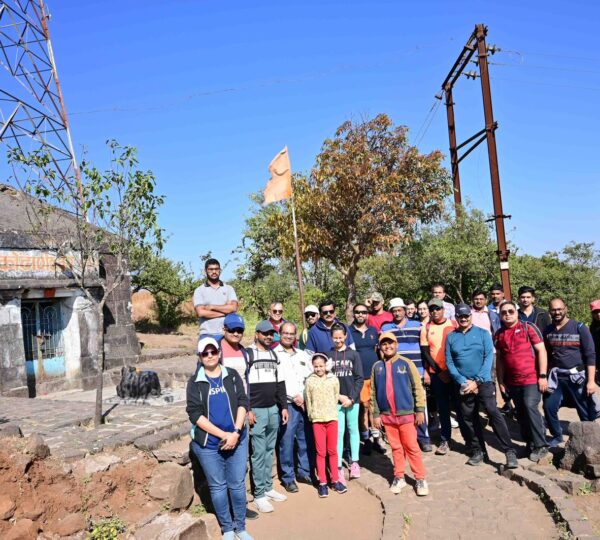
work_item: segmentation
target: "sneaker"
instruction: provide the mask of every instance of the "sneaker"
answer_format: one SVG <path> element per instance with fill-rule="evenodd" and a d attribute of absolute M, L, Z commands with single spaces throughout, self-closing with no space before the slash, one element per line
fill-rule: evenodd
<path fill-rule="evenodd" d="M 318 495 L 320 498 L 324 498 L 328 497 L 329 493 L 328 486 L 325 484 L 320 484 L 318 487 Z"/>
<path fill-rule="evenodd" d="M 256 512 L 253 510 L 249 508 L 246 508 L 246 519 L 249 520 L 253 520 L 258 519 L 259 515 L 258 512 Z"/>
<path fill-rule="evenodd" d="M 360 478 L 361 472 L 358 462 L 352 462 L 350 469 L 350 479 L 355 479 Z"/>
<path fill-rule="evenodd" d="M 310 485 L 313 485 L 313 482 L 310 476 L 300 476 L 296 477 L 296 482 L 299 483 Z"/>
<path fill-rule="evenodd" d="M 547 447 L 540 447 L 533 450 L 532 451 L 529 455 L 529 459 L 534 462 L 538 462 L 545 458 L 549 453 L 549 451 Z"/>
<path fill-rule="evenodd" d="M 373 442 L 369 439 L 365 439 L 362 444 L 361 449 L 361 453 L 364 455 L 368 456 L 372 454 Z"/>
<path fill-rule="evenodd" d="M 564 442 L 563 436 L 561 434 L 560 436 L 549 438 L 547 441 L 550 448 L 555 448 L 559 446 L 560 444 Z"/>
<path fill-rule="evenodd" d="M 269 513 L 274 511 L 273 507 L 266 496 L 261 496 L 263 497 L 255 498 L 254 502 L 259 512 L 264 513 Z"/>
<path fill-rule="evenodd" d="M 451 428 L 454 429 L 458 428 L 459 426 L 459 424 L 452 416 L 450 420 L 451 424 Z"/>
<path fill-rule="evenodd" d="M 395 477 L 390 487 L 390 491 L 395 494 L 399 494 L 403 488 L 407 486 L 407 484 L 404 478 L 399 477 Z"/>
<path fill-rule="evenodd" d="M 346 485 L 346 481 L 345 477 L 344 470 L 341 466 L 339 469 L 338 467 L 338 483 L 340 483 L 344 485 Z"/>
<path fill-rule="evenodd" d="M 437 449 L 436 450 L 435 454 L 438 455 L 446 455 L 450 450 L 449 444 L 448 441 L 441 441 L 441 442 Z"/>
<path fill-rule="evenodd" d="M 228 532 L 224 532 L 222 538 L 224 540 L 235 540 L 235 535 L 234 531 L 226 531 Z"/>
<path fill-rule="evenodd" d="M 287 500 L 287 496 L 281 493 L 280 493 L 273 489 L 271 489 L 271 490 L 265 493 L 265 496 L 270 499 L 278 502 L 282 502 Z"/>
<path fill-rule="evenodd" d="M 244 530 L 245 531 L 239 531 L 235 533 L 235 536 L 237 540 L 254 540 L 253 538 L 248 532 Z"/>
<path fill-rule="evenodd" d="M 433 451 L 432 444 L 431 446 L 430 442 L 421 442 L 419 441 L 418 443 L 420 448 L 422 452 L 427 453 L 431 452 Z"/>
<path fill-rule="evenodd" d="M 510 402 L 511 401 L 507 401 L 500 409 L 501 413 L 505 415 L 512 415 L 514 410 L 513 411 L 513 407 Z"/>
<path fill-rule="evenodd" d="M 373 449 L 382 454 L 385 454 L 387 450 L 382 438 L 380 437 L 375 437 L 373 441 Z"/>
<path fill-rule="evenodd" d="M 429 489 L 426 480 L 422 479 L 418 480 L 416 480 L 415 485 L 415 489 L 417 496 L 425 496 L 429 495 Z"/>
<path fill-rule="evenodd" d="M 480 450 L 474 450 L 472 455 L 466 463 L 467 464 L 471 466 L 478 466 L 484 461 L 485 457 L 484 453 Z"/>
<path fill-rule="evenodd" d="M 514 450 L 510 450 L 505 454 L 506 458 L 506 467 L 509 469 L 515 469 L 519 467 L 518 461 L 516 456 L 516 452 Z"/>
<path fill-rule="evenodd" d="M 295 481 L 290 482 L 286 484 L 287 483 L 282 483 L 283 486 L 286 491 L 290 493 L 297 493 L 299 490 L 297 485 Z"/>
<path fill-rule="evenodd" d="M 338 481 L 339 482 L 334 483 L 332 487 L 332 489 L 338 493 L 339 494 L 343 494 L 347 492 L 347 488 L 346 485 Z"/>

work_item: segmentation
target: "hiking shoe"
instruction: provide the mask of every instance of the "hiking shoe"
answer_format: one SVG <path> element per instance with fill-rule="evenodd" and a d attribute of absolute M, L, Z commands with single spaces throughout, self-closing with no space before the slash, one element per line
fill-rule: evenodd
<path fill-rule="evenodd" d="M 360 478 L 361 472 L 358 462 L 353 462 L 351 465 L 350 470 L 350 474 L 349 478 L 351 479 L 355 479 Z"/>
<path fill-rule="evenodd" d="M 252 536 L 246 531 L 245 530 L 243 531 L 237 531 L 235 534 L 235 536 L 237 540 L 254 540 Z"/>
<path fill-rule="evenodd" d="M 425 496 L 429 495 L 429 490 L 428 485 L 425 479 L 419 479 L 421 480 L 416 480 L 415 485 L 415 489 L 417 496 Z"/>
<path fill-rule="evenodd" d="M 324 498 L 328 497 L 329 493 L 328 486 L 325 484 L 320 484 L 318 487 L 318 495 L 320 498 Z"/>
<path fill-rule="evenodd" d="M 474 450 L 472 455 L 466 463 L 467 464 L 471 466 L 478 466 L 484 461 L 485 457 L 484 453 L 480 450 Z"/>
<path fill-rule="evenodd" d="M 282 484 L 285 490 L 290 493 L 297 493 L 299 490 L 297 485 L 295 481 L 293 481 L 289 483 L 284 483 Z"/>
<path fill-rule="evenodd" d="M 364 455 L 368 456 L 372 454 L 373 444 L 371 440 L 369 439 L 365 439 L 361 447 L 361 453 Z"/>
<path fill-rule="evenodd" d="M 458 428 L 459 426 L 459 424 L 452 416 L 450 420 L 451 424 L 451 428 L 454 429 Z"/>
<path fill-rule="evenodd" d="M 449 444 L 448 441 L 441 441 L 441 442 L 437 449 L 436 450 L 435 454 L 438 455 L 446 455 L 450 450 Z"/>
<path fill-rule="evenodd" d="M 313 482 L 310 476 L 299 476 L 296 478 L 296 482 L 299 483 L 311 485 L 313 485 Z"/>
<path fill-rule="evenodd" d="M 340 483 L 344 485 L 346 485 L 346 481 L 345 477 L 344 470 L 341 466 L 339 469 L 338 467 L 338 483 Z"/>
<path fill-rule="evenodd" d="M 334 483 L 332 487 L 332 489 L 338 493 L 339 494 L 343 494 L 347 492 L 347 488 L 346 485 L 338 481 L 339 482 Z"/>
<path fill-rule="evenodd" d="M 500 412 L 505 415 L 512 415 L 514 411 L 513 407 L 509 401 L 508 401 L 500 408 Z"/>
<path fill-rule="evenodd" d="M 265 493 L 265 496 L 270 499 L 278 502 L 282 502 L 287 500 L 287 496 L 281 493 L 280 493 L 273 489 L 271 489 L 271 490 Z"/>
<path fill-rule="evenodd" d="M 387 449 L 383 440 L 382 437 L 375 437 L 373 441 L 373 449 L 382 454 L 385 454 Z"/>
<path fill-rule="evenodd" d="M 263 497 L 255 498 L 254 502 L 259 512 L 264 513 L 269 513 L 274 511 L 273 507 L 266 496 L 261 496 Z"/>
<path fill-rule="evenodd" d="M 532 451 L 529 455 L 529 459 L 534 462 L 538 462 L 546 457 L 549 453 L 549 451 L 547 447 L 540 447 L 533 450 Z"/>
<path fill-rule="evenodd" d="M 427 453 L 431 452 L 433 451 L 432 444 L 431 446 L 430 442 L 421 442 L 419 441 L 418 443 L 420 448 L 422 452 Z"/>
<path fill-rule="evenodd" d="M 518 461 L 516 456 L 516 452 L 514 450 L 510 450 L 505 454 L 506 458 L 506 467 L 509 469 L 515 469 L 519 467 Z"/>
<path fill-rule="evenodd" d="M 555 448 L 559 446 L 564 440 L 562 435 L 558 436 L 547 439 L 548 444 L 550 448 Z"/>
<path fill-rule="evenodd" d="M 222 538 L 224 540 L 235 540 L 235 535 L 234 531 L 226 531 L 228 532 L 224 532 Z"/>
<path fill-rule="evenodd" d="M 256 512 L 253 510 L 249 508 L 246 508 L 246 519 L 249 520 L 253 520 L 258 519 L 259 515 L 258 512 Z"/>
<path fill-rule="evenodd" d="M 407 486 L 407 484 L 404 478 L 399 477 L 395 477 L 392 482 L 391 486 L 390 487 L 390 491 L 395 494 L 399 494 L 403 488 Z"/>

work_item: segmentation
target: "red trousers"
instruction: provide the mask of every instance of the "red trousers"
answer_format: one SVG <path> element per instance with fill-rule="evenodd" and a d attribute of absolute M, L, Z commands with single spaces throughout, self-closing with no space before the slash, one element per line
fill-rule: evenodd
<path fill-rule="evenodd" d="M 405 462 L 407 458 L 412 472 L 416 480 L 425 479 L 426 472 L 420 448 L 418 444 L 416 427 L 412 422 L 400 425 L 384 423 L 386 435 L 392 449 L 393 464 L 395 477 L 403 478 L 405 470 Z"/>
<path fill-rule="evenodd" d="M 317 422 L 313 423 L 313 429 L 316 452 L 316 464 L 318 477 L 320 484 L 327 484 L 326 461 L 326 456 L 328 459 L 331 479 L 331 483 L 338 482 L 338 472 L 337 465 L 338 459 L 337 452 L 338 424 L 337 420 L 327 422 Z"/>

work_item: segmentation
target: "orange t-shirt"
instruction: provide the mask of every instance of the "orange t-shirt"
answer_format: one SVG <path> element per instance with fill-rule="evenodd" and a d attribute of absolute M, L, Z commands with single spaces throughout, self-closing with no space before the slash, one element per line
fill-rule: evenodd
<path fill-rule="evenodd" d="M 420 337 L 420 345 L 429 347 L 430 354 L 438 366 L 443 370 L 447 370 L 445 356 L 445 345 L 447 335 L 457 327 L 457 323 L 447 318 L 444 323 L 438 324 L 430 322 L 422 326 Z M 428 371 L 432 372 L 431 367 Z"/>

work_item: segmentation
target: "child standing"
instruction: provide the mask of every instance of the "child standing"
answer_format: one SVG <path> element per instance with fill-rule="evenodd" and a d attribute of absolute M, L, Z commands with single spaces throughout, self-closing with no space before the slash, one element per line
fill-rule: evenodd
<path fill-rule="evenodd" d="M 312 423 L 317 457 L 316 462 L 319 481 L 318 495 L 323 498 L 328 496 L 326 465 L 326 455 L 329 459 L 330 475 L 334 490 L 341 494 L 347 491 L 346 486 L 338 481 L 337 463 L 338 459 L 337 453 L 338 421 L 337 406 L 340 385 L 338 380 L 332 373 L 328 373 L 326 369 L 327 358 L 325 354 L 317 353 L 312 356 L 313 373 L 306 379 L 305 388 L 305 404 L 308 416 Z"/>
<path fill-rule="evenodd" d="M 418 371 L 413 362 L 397 353 L 397 340 L 392 332 L 383 332 L 379 338 L 379 344 L 384 360 L 374 363 L 371 377 L 372 383 L 372 393 L 371 404 L 375 426 L 379 429 L 384 426 L 392 451 L 394 470 L 394 479 L 389 490 L 397 494 L 407 485 L 404 476 L 406 459 L 407 458 L 416 481 L 415 487 L 417 496 L 425 496 L 429 494 L 428 486 L 425 477 L 426 473 L 418 443 L 416 426 L 425 422 L 425 394 Z"/>
<path fill-rule="evenodd" d="M 344 472 L 342 466 L 342 457 L 344 445 L 344 434 L 347 425 L 349 435 L 351 459 L 350 474 L 351 479 L 360 477 L 359 457 L 360 441 L 359 421 L 360 395 L 364 382 L 361 358 L 357 351 L 350 349 L 346 346 L 347 328 L 341 324 L 333 324 L 331 331 L 334 348 L 329 352 L 332 363 L 332 372 L 338 379 L 340 383 L 340 395 L 338 401 L 338 476 L 340 482 L 345 483 Z"/>

